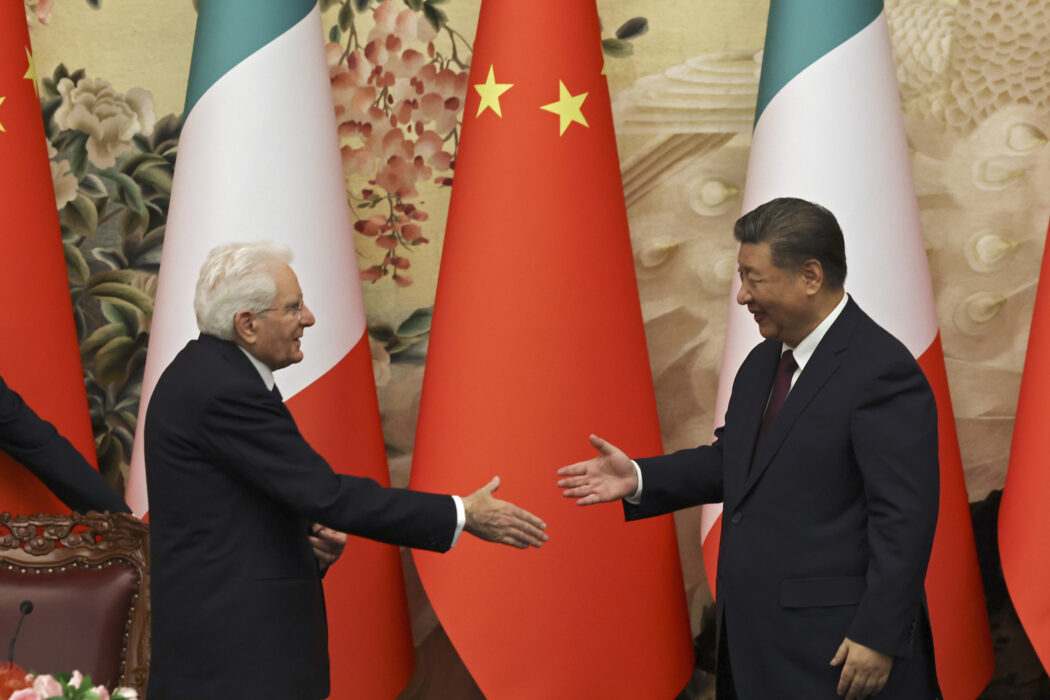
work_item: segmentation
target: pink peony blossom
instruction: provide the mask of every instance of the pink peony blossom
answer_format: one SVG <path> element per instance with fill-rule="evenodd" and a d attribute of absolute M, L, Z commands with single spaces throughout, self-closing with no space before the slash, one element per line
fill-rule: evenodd
<path fill-rule="evenodd" d="M 14 692 L 14 693 L 9 696 L 8 700 L 44 700 L 44 697 L 35 690 L 31 688 L 26 688 Z"/>
<path fill-rule="evenodd" d="M 60 683 L 50 675 L 44 674 L 36 677 L 33 684 L 33 690 L 40 694 L 44 698 L 49 698 L 55 696 L 63 696 L 63 690 Z"/>
<path fill-rule="evenodd" d="M 103 685 L 99 685 L 92 688 L 92 692 L 98 696 L 98 700 L 110 700 L 110 693 Z"/>

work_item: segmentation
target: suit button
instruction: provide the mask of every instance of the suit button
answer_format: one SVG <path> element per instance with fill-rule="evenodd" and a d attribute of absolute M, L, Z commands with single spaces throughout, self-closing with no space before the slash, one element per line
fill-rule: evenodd
<path fill-rule="evenodd" d="M 738 511 L 733 514 L 731 518 L 731 524 L 739 524 L 742 519 L 742 513 Z"/>

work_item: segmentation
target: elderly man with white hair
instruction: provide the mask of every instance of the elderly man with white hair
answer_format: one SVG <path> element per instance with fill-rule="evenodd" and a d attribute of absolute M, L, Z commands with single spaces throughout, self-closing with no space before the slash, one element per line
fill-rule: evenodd
<path fill-rule="evenodd" d="M 491 497 L 498 479 L 464 498 L 383 487 L 371 479 L 336 474 L 303 438 L 274 385 L 273 372 L 303 359 L 299 338 L 316 320 L 306 305 L 286 247 L 273 243 L 226 244 L 211 251 L 202 267 L 193 302 L 201 335 L 188 343 L 164 371 L 154 389 L 145 420 L 145 452 L 151 526 L 152 586 L 152 660 L 148 695 L 152 700 L 233 697 L 322 698 L 329 694 L 327 628 L 321 580 L 324 566 L 340 554 L 346 533 L 403 546 L 442 551 L 451 548 L 463 529 L 479 538 L 523 548 L 540 546 L 547 538 L 543 521 L 514 505 Z"/>

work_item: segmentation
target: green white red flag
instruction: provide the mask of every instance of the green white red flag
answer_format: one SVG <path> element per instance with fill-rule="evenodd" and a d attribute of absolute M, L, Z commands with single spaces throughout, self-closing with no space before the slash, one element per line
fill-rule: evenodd
<path fill-rule="evenodd" d="M 148 353 L 127 500 L 136 514 L 147 513 L 141 427 L 157 377 L 186 342 L 197 336 L 192 301 L 197 274 L 210 248 L 231 241 L 275 240 L 289 246 L 295 254 L 293 265 L 317 323 L 302 339 L 305 360 L 280 371 L 277 383 L 304 436 L 337 472 L 370 477 L 384 484 L 389 482 L 338 141 L 319 9 L 316 0 L 201 0 Z M 351 536 L 342 559 L 325 576 L 333 697 L 394 698 L 405 687 L 413 669 L 414 657 L 398 548 Z"/>

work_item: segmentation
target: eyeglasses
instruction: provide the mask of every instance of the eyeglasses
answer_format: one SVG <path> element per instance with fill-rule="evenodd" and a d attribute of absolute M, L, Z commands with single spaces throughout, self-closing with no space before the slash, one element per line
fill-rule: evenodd
<path fill-rule="evenodd" d="M 259 314 L 271 311 L 281 311 L 286 314 L 294 314 L 297 319 L 301 319 L 302 310 L 304 305 L 302 301 L 297 302 L 282 308 L 274 307 L 261 310 Z"/>

